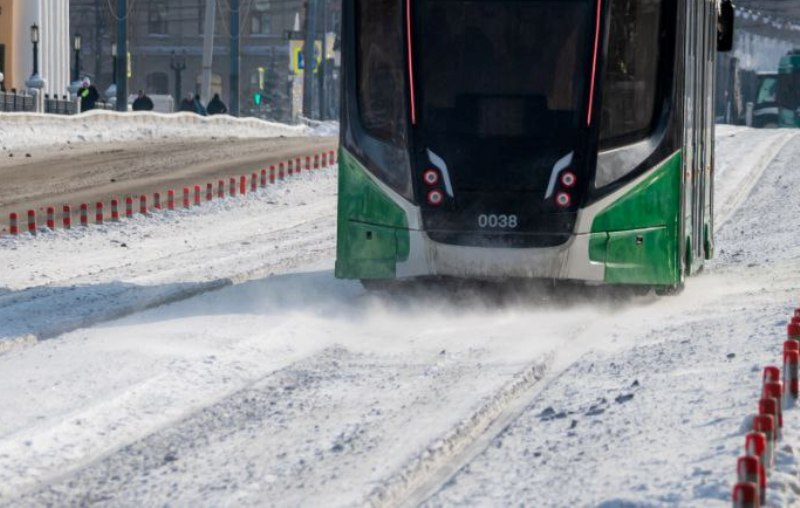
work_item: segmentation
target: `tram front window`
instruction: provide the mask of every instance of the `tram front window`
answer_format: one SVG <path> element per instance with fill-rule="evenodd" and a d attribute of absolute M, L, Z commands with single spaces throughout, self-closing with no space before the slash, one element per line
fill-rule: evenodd
<path fill-rule="evenodd" d="M 576 148 L 578 133 L 585 121 L 589 72 L 594 33 L 594 3 L 589 0 L 472 0 L 417 0 L 415 5 L 415 63 L 420 114 L 418 135 L 423 144 L 457 168 L 458 187 L 479 189 L 533 190 L 545 187 L 554 162 Z"/>

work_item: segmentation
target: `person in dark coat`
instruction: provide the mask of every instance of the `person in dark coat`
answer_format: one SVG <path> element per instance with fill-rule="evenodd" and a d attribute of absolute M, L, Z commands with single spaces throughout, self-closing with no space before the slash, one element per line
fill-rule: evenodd
<path fill-rule="evenodd" d="M 186 97 L 181 100 L 179 111 L 184 112 L 196 112 L 193 104 L 193 97 L 190 93 Z"/>
<path fill-rule="evenodd" d="M 228 111 L 226 106 L 222 100 L 220 99 L 219 94 L 215 93 L 213 97 L 209 102 L 206 109 L 209 116 L 210 115 L 224 114 Z"/>
<path fill-rule="evenodd" d="M 199 94 L 195 94 L 193 102 L 194 112 L 202 116 L 206 116 L 207 114 L 206 108 L 203 105 Z"/>
<path fill-rule="evenodd" d="M 137 99 L 133 102 L 132 107 L 133 111 L 151 111 L 154 109 L 154 105 L 151 99 L 141 90 L 139 90 Z"/>
<path fill-rule="evenodd" d="M 94 109 L 99 98 L 99 94 L 96 88 L 91 82 L 87 76 L 82 80 L 82 85 L 77 94 L 81 102 L 81 111 L 88 111 Z"/>

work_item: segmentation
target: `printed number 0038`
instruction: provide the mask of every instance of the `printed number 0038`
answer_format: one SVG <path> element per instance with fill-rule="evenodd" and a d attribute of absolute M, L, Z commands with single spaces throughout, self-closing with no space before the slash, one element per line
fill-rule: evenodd
<path fill-rule="evenodd" d="M 508 215 L 502 214 L 498 215 L 494 214 L 483 214 L 478 217 L 478 226 L 483 229 L 488 228 L 497 229 L 495 228 L 504 229 L 516 229 L 519 223 L 517 215 Z"/>

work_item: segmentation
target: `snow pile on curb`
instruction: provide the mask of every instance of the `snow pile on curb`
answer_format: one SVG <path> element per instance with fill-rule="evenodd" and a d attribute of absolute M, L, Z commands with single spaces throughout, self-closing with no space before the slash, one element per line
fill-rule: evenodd
<path fill-rule="evenodd" d="M 261 138 L 335 135 L 339 126 L 334 122 L 323 123 L 315 127 L 303 125 L 289 125 L 252 118 L 237 118 L 225 115 L 204 117 L 189 113 L 166 114 L 149 112 L 137 112 L 121 113 L 110 111 L 92 111 L 76 116 L 65 116 L 23 113 L 0 113 L 0 152 L 54 145 L 157 140 L 181 138 Z"/>

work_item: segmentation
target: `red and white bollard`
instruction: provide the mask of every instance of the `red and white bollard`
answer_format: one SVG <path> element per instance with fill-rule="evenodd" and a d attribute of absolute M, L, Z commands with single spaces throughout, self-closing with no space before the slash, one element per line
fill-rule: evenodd
<path fill-rule="evenodd" d="M 772 365 L 768 366 L 765 366 L 763 370 L 762 380 L 762 384 L 773 382 L 780 381 L 781 376 L 779 367 Z"/>
<path fill-rule="evenodd" d="M 732 496 L 733 508 L 760 508 L 758 489 L 757 485 L 751 482 L 738 482 L 733 489 Z"/>
<path fill-rule="evenodd" d="M 289 159 L 287 162 L 287 166 L 288 176 L 290 177 L 294 176 L 293 160 Z"/>
<path fill-rule="evenodd" d="M 62 209 L 62 222 L 63 228 L 68 230 L 71 229 L 71 207 L 68 205 L 64 205 Z"/>
<path fill-rule="evenodd" d="M 28 222 L 28 232 L 33 235 L 35 235 L 37 231 L 37 223 L 36 214 L 35 210 L 28 210 L 27 214 Z"/>
<path fill-rule="evenodd" d="M 247 178 L 245 175 L 241 175 L 239 180 L 240 186 L 240 193 L 242 196 L 246 195 L 247 191 Z"/>
<path fill-rule="evenodd" d="M 167 199 L 167 204 L 168 210 L 174 210 L 175 208 L 175 194 L 174 190 L 169 189 L 171 190 L 168 190 Z"/>
<path fill-rule="evenodd" d="M 296 173 L 299 175 L 303 174 L 302 173 L 302 171 L 301 158 L 297 157 L 295 160 L 295 165 Z"/>
<path fill-rule="evenodd" d="M 104 207 L 102 202 L 98 202 L 96 203 L 95 212 L 95 223 L 99 225 L 103 225 L 104 215 L 104 211 L 103 209 Z"/>
<path fill-rule="evenodd" d="M 314 155 L 314 169 L 316 170 L 320 169 L 320 158 L 319 154 L 315 154 L 317 155 Z"/>
<path fill-rule="evenodd" d="M 337 153 L 333 150 L 332 149 L 329 153 L 329 160 L 331 165 L 335 165 L 336 163 L 336 159 L 335 154 Z"/>
<path fill-rule="evenodd" d="M 218 180 L 218 189 L 217 194 L 219 199 L 223 199 L 225 196 L 225 184 L 224 180 Z"/>
<path fill-rule="evenodd" d="M 140 205 L 139 211 L 141 215 L 147 215 L 148 213 L 147 195 L 141 195 L 139 199 Z"/>
<path fill-rule="evenodd" d="M 776 424 L 773 417 L 770 415 L 759 414 L 754 417 L 753 422 L 753 431 L 763 433 L 766 438 L 765 460 L 763 462 L 766 468 L 770 470 L 774 462 L 775 436 L 775 430 Z"/>
<path fill-rule="evenodd" d="M 328 166 L 327 157 L 327 153 L 323 152 L 321 160 L 322 160 L 322 166 L 323 168 L 327 168 Z"/>
<path fill-rule="evenodd" d="M 787 326 L 787 338 L 790 340 L 796 340 L 800 345 L 800 324 L 794 323 L 789 323 Z"/>
<path fill-rule="evenodd" d="M 183 194 L 182 205 L 185 209 L 190 207 L 190 191 L 188 187 L 184 187 L 183 190 Z"/>
<path fill-rule="evenodd" d="M 118 199 L 112 199 L 110 203 L 111 211 L 111 220 L 115 222 L 119 221 L 120 220 Z"/>
<path fill-rule="evenodd" d="M 231 177 L 229 181 L 229 196 L 234 197 L 236 196 L 236 179 L 232 177 Z"/>
<path fill-rule="evenodd" d="M 209 202 L 213 200 L 213 184 L 211 183 L 207 183 L 206 188 L 206 201 Z"/>
<path fill-rule="evenodd" d="M 251 192 L 255 193 L 257 191 L 258 187 L 258 177 L 257 173 L 252 173 L 251 178 Z"/>
<path fill-rule="evenodd" d="M 737 478 L 738 482 L 750 482 L 755 484 L 758 488 L 759 500 L 761 504 L 765 503 L 766 498 L 765 491 L 766 481 L 764 469 L 757 456 L 744 456 L 737 459 Z"/>
<path fill-rule="evenodd" d="M 270 184 L 274 184 L 276 180 L 276 169 L 274 165 L 271 165 L 269 169 L 269 180 Z"/>
<path fill-rule="evenodd" d="M 200 206 L 201 204 L 201 188 L 199 185 L 195 185 L 194 188 L 194 206 Z"/>
<path fill-rule="evenodd" d="M 310 156 L 306 156 L 306 167 L 307 171 L 311 171 L 312 169 L 311 158 Z"/>
<path fill-rule="evenodd" d="M 278 166 L 278 179 L 282 181 L 283 180 L 285 179 L 285 166 L 283 162 L 280 162 Z"/>
<path fill-rule="evenodd" d="M 763 385 L 762 398 L 767 398 L 771 397 L 776 400 L 778 411 L 778 419 L 776 422 L 776 434 L 775 438 L 777 442 L 781 437 L 781 429 L 783 425 L 782 412 L 783 390 L 783 384 L 779 381 L 777 382 L 768 382 Z"/>
<path fill-rule="evenodd" d="M 127 196 L 125 202 L 125 218 L 128 219 L 132 219 L 133 217 L 133 199 L 131 196 Z"/>
<path fill-rule="evenodd" d="M 46 221 L 47 228 L 51 230 L 55 230 L 55 208 L 53 207 L 48 207 L 46 211 L 47 214 Z"/>
<path fill-rule="evenodd" d="M 800 394 L 800 351 L 796 350 L 788 350 L 784 349 L 784 387 L 788 388 L 788 393 L 787 402 L 794 403 Z M 796 344 L 795 341 L 786 341 L 787 344 Z"/>
<path fill-rule="evenodd" d="M 12 235 L 19 235 L 18 214 L 13 212 L 9 216 L 9 233 Z"/>
<path fill-rule="evenodd" d="M 768 458 L 766 452 L 767 451 L 766 447 L 767 443 L 765 434 L 761 432 L 751 431 L 745 435 L 745 454 L 758 457 L 762 465 L 766 464 Z"/>
<path fill-rule="evenodd" d="M 155 192 L 153 196 L 153 208 L 156 210 L 161 210 L 162 206 L 161 205 L 161 197 L 159 192 Z"/>
<path fill-rule="evenodd" d="M 88 227 L 88 205 L 84 203 L 80 205 L 80 225 L 83 227 Z"/>
<path fill-rule="evenodd" d="M 778 425 L 776 428 L 776 441 L 781 439 L 780 433 L 782 425 L 782 419 L 779 407 L 781 402 L 773 397 L 763 397 L 759 400 L 758 407 L 758 413 L 762 415 L 765 414 L 773 416 L 774 421 L 778 421 Z"/>
<path fill-rule="evenodd" d="M 260 174 L 260 184 L 261 188 L 265 188 L 267 185 L 267 172 L 265 169 L 261 169 Z"/>

